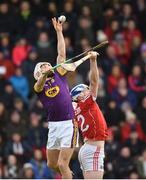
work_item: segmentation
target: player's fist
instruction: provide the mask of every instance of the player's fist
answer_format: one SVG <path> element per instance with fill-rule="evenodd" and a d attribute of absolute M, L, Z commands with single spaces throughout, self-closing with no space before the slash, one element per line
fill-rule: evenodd
<path fill-rule="evenodd" d="M 52 17 L 52 22 L 55 30 L 58 31 L 62 31 L 62 26 L 63 22 L 61 22 L 58 20 L 56 20 L 55 16 L 53 19 Z"/>
<path fill-rule="evenodd" d="M 54 71 L 50 69 L 51 70 L 46 70 L 42 72 L 42 74 L 48 77 L 52 77 L 54 75 Z"/>
<path fill-rule="evenodd" d="M 89 54 L 91 59 L 96 59 L 97 55 L 98 57 L 99 55 L 100 54 L 95 51 L 91 51 L 87 54 Z"/>

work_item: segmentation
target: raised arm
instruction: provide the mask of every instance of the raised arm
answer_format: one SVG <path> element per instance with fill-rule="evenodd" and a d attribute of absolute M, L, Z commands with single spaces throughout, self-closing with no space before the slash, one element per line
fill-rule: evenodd
<path fill-rule="evenodd" d="M 88 53 L 91 54 L 90 61 L 90 78 L 89 76 L 90 84 L 90 90 L 93 97 L 96 98 L 97 96 L 98 88 L 99 78 L 99 74 L 97 66 L 97 62 L 96 59 L 97 61 L 97 56 L 100 55 L 96 52 L 93 51 Z"/>
<path fill-rule="evenodd" d="M 59 64 L 65 61 L 66 57 L 66 51 L 64 38 L 62 30 L 62 23 L 56 20 L 56 18 L 52 18 L 52 22 L 55 30 L 56 30 L 57 36 L 57 50 L 58 54 L 57 59 L 57 64 Z M 62 75 L 66 73 L 66 70 L 65 70 L 61 67 L 58 68 L 59 71 Z"/>

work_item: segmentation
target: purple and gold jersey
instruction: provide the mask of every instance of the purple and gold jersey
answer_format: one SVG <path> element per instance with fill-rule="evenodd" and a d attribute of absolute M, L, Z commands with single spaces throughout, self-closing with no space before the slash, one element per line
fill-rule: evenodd
<path fill-rule="evenodd" d="M 62 76 L 57 72 L 56 71 L 54 75 L 51 79 L 47 80 L 42 91 L 39 93 L 37 93 L 40 101 L 41 101 L 44 107 L 47 111 L 48 117 L 48 121 L 58 121 L 69 120 L 74 118 L 74 111 L 72 105 L 71 99 L 68 86 L 67 81 L 65 76 Z"/>

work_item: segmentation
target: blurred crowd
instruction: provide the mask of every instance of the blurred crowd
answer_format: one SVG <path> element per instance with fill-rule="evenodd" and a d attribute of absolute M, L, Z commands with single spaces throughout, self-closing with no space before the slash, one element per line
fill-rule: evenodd
<path fill-rule="evenodd" d="M 42 0 L 31 0 L 27 1 L 23 0 L 1 0 L 0 3 L 0 178 L 46 179 L 59 179 L 60 175 L 58 169 L 54 170 L 48 168 L 46 164 L 45 150 L 47 138 L 48 126 L 46 119 L 46 114 L 36 96 L 33 90 L 34 80 L 33 75 L 33 71 L 36 64 L 41 61 L 48 61 L 54 65 L 56 61 L 57 52 L 56 47 L 56 35 L 51 22 L 51 18 L 55 16 L 65 15 L 67 19 L 63 26 L 68 59 L 103 41 L 108 39 L 110 43 L 108 47 L 99 50 L 100 56 L 98 63 L 100 76 L 98 96 L 97 101 L 105 116 L 109 129 L 109 137 L 106 143 L 105 150 L 105 178 L 129 178 L 133 179 L 142 178 L 146 178 L 146 75 L 146 0 Z M 80 66 L 76 72 L 67 75 L 70 88 L 79 83 L 89 83 L 89 61 Z M 75 151 L 70 164 L 75 179 L 83 178 L 77 157 L 78 150 Z"/>

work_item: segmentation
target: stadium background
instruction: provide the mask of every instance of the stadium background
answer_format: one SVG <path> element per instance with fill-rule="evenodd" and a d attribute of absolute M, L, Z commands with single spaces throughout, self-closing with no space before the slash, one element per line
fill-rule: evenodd
<path fill-rule="evenodd" d="M 102 109 L 109 127 L 109 133 L 110 135 L 105 147 L 106 154 L 105 163 L 105 178 L 146 178 L 146 76 L 146 4 L 145 0 L 54 0 L 32 0 L 28 1 L 18 0 L 1 0 L 0 3 L 0 178 L 61 178 L 58 173 L 47 168 L 45 156 L 45 149 L 47 137 L 47 123 L 45 119 L 45 113 L 33 90 L 34 79 L 33 78 L 33 70 L 37 62 L 44 61 L 48 61 L 55 65 L 56 54 L 56 35 L 51 23 L 51 18 L 59 16 L 63 14 L 67 17 L 67 21 L 64 25 L 64 33 L 67 51 L 67 57 L 69 58 L 82 52 L 94 45 L 106 39 L 110 40 L 110 45 L 106 48 L 100 50 L 100 60 L 98 60 L 98 64 L 100 75 L 98 98 L 97 101 Z M 78 71 L 68 75 L 70 88 L 79 83 L 88 83 L 89 62 L 86 62 L 79 67 Z M 74 173 L 74 178 L 82 178 L 82 175 L 77 158 L 77 150 L 76 150 L 71 161 L 71 168 Z"/>

